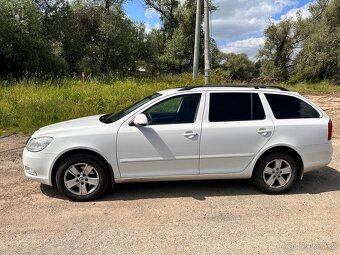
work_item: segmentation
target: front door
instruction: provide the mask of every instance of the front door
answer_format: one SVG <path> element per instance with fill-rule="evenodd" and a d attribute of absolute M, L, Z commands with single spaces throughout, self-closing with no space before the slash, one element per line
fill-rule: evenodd
<path fill-rule="evenodd" d="M 203 113 L 202 93 L 190 93 L 169 97 L 143 111 L 148 119 L 148 125 L 144 127 L 129 125 L 131 120 L 125 122 L 118 131 L 117 144 L 117 154 L 119 170 L 123 178 L 136 177 L 156 177 L 187 175 L 195 175 L 199 174 L 199 143 L 201 132 L 201 121 Z"/>

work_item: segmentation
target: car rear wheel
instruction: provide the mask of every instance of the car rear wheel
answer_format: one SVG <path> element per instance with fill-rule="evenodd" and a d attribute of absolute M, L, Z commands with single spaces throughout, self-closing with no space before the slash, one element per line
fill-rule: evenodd
<path fill-rule="evenodd" d="M 253 180 L 256 186 L 261 190 L 266 193 L 272 194 L 276 194 L 285 192 L 290 189 L 293 185 L 296 179 L 297 175 L 297 164 L 294 158 L 290 155 L 286 153 L 273 153 L 264 157 L 257 165 L 254 171 Z"/>
<path fill-rule="evenodd" d="M 106 168 L 102 161 L 95 157 L 91 155 L 83 154 L 74 155 L 66 159 L 62 162 L 58 168 L 56 176 L 56 183 L 59 191 L 65 195 L 69 198 L 76 201 L 86 201 L 94 199 L 98 197 L 103 194 L 106 189 L 108 185 L 108 176 Z"/>

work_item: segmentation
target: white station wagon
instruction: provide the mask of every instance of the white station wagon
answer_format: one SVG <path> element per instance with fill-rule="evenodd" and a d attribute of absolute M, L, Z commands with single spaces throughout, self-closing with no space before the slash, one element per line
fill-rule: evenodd
<path fill-rule="evenodd" d="M 221 86 L 187 87 L 161 91 L 152 95 L 116 114 L 110 114 L 81 118 L 43 127 L 34 133 L 27 143 L 23 156 L 24 169 L 27 177 L 42 183 L 55 186 L 70 199 L 80 201 L 93 199 L 101 195 L 115 183 L 180 180 L 215 179 L 238 179 L 251 178 L 257 187 L 264 192 L 275 194 L 287 191 L 297 179 L 302 179 L 304 173 L 325 166 L 332 160 L 332 122 L 326 113 L 314 104 L 298 94 L 279 87 L 254 85 L 255 86 Z"/>

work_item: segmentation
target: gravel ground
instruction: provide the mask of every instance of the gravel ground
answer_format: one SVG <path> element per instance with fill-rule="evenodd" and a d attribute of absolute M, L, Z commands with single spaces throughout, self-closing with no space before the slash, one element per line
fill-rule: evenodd
<path fill-rule="evenodd" d="M 82 253 L 103 254 L 291 254 L 340 254 L 340 94 L 329 94 L 325 95 L 309 94 L 308 97 L 326 110 L 332 118 L 334 129 L 334 154 L 332 163 L 328 167 L 306 174 L 303 182 L 298 182 L 288 194 L 275 196 L 262 194 L 247 180 L 190 181 L 180 182 L 121 184 L 98 201 L 80 203 L 70 202 L 52 188 L 26 179 L 22 169 L 21 153 L 27 136 L 15 135 L 0 139 L 0 254 L 73 254 Z"/>

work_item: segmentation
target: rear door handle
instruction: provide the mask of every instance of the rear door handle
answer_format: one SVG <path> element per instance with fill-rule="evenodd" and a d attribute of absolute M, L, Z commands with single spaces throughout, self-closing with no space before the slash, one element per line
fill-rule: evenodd
<path fill-rule="evenodd" d="M 266 135 L 271 133 L 272 131 L 265 128 L 261 128 L 256 132 L 259 134 L 263 136 L 267 136 Z"/>
<path fill-rule="evenodd" d="M 184 132 L 184 137 L 190 138 L 191 139 L 197 136 L 199 134 L 192 132 L 186 132 L 185 134 Z"/>

